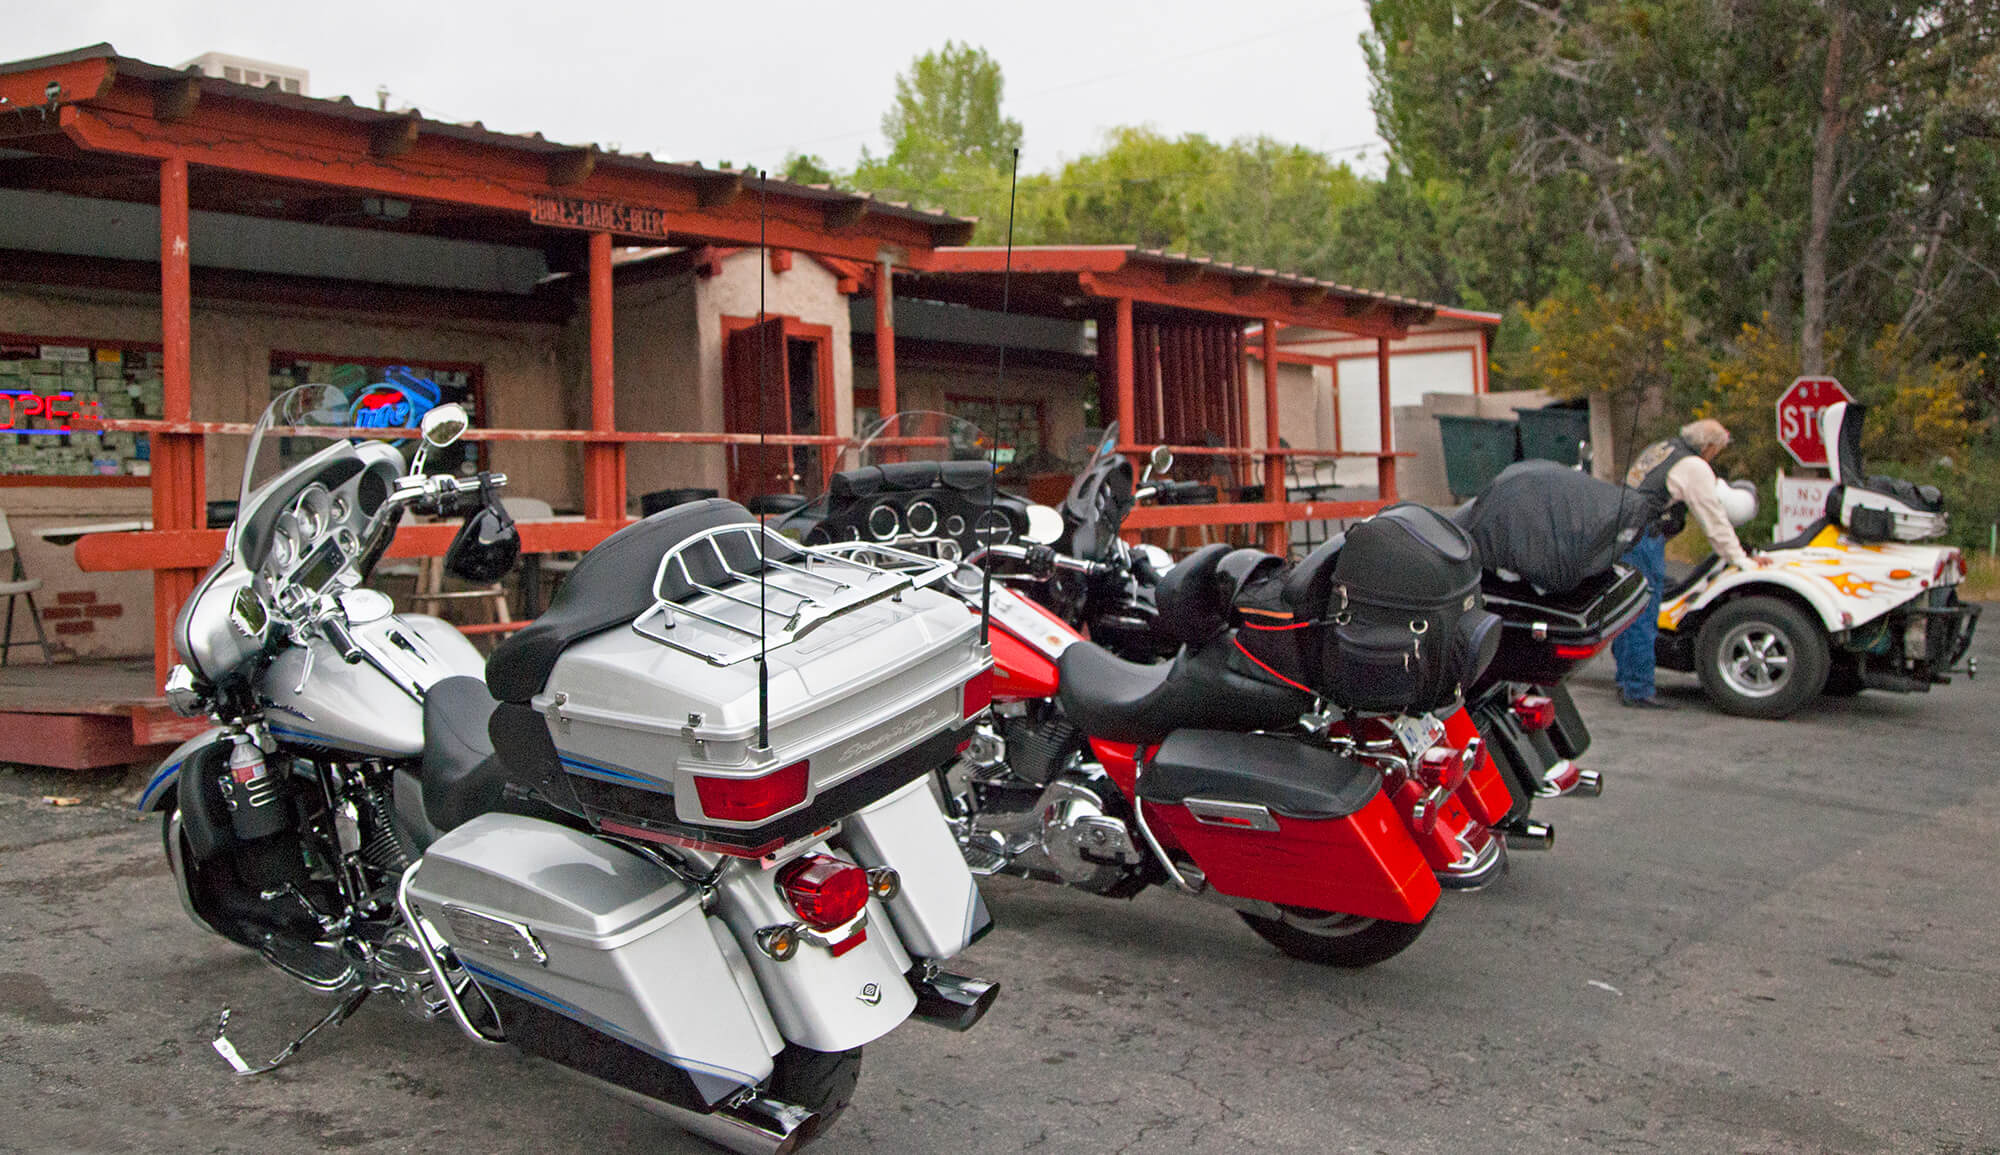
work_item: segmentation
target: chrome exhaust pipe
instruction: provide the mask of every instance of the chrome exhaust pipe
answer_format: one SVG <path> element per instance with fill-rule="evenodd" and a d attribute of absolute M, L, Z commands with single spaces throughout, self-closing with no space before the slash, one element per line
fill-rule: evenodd
<path fill-rule="evenodd" d="M 814 1136 L 820 1125 L 820 1115 L 805 1108 L 753 1093 L 704 1113 L 653 1097 L 539 1056 L 534 1056 L 575 1080 L 625 1101 L 723 1149 L 743 1155 L 789 1155 Z"/>
<path fill-rule="evenodd" d="M 1579 769 L 1576 781 L 1568 793 L 1573 796 L 1588 797 L 1600 797 L 1603 792 L 1603 778 L 1599 771 L 1592 769 Z"/>
<path fill-rule="evenodd" d="M 928 977 L 912 978 L 911 984 L 918 1002 L 912 1016 L 932 1024 L 963 1033 L 979 1021 L 990 1008 L 1000 989 L 998 983 L 939 971 Z"/>
<path fill-rule="evenodd" d="M 1552 824 L 1524 818 L 1518 819 L 1499 828 L 1505 837 L 1509 850 L 1547 850 L 1552 848 L 1555 841 L 1555 829 Z"/>

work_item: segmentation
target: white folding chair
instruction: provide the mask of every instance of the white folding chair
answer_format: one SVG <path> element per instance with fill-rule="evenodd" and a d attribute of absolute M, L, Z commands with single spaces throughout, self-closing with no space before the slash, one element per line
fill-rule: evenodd
<path fill-rule="evenodd" d="M 0 594 L 8 598 L 4 632 L 0 632 L 0 667 L 6 664 L 12 644 L 37 645 L 42 649 L 45 665 L 53 663 L 41 616 L 33 595 L 43 584 L 41 579 L 27 578 L 16 542 L 4 511 L 0 511 L 0 553 L 12 554 L 12 575 L 10 580 L 0 581 Z M 31 622 L 38 640 L 14 643 L 12 635 L 16 598 L 27 598 Z"/>

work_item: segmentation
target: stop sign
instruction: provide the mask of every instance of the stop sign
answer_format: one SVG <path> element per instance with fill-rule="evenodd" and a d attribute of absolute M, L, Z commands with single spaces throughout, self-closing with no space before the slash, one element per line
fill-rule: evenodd
<path fill-rule="evenodd" d="M 1776 402 L 1777 434 L 1781 444 L 1801 466 L 1823 467 L 1827 465 L 1827 447 L 1821 442 L 1819 418 L 1822 411 L 1833 404 L 1855 400 L 1836 379 L 1829 377 L 1802 377 L 1796 378 Z"/>

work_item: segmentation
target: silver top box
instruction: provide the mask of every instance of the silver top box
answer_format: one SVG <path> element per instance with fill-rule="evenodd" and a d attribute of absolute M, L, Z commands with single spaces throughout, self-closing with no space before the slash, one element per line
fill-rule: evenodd
<path fill-rule="evenodd" d="M 930 587 L 951 569 L 934 562 L 894 571 L 831 552 L 803 548 L 753 524 L 722 526 L 682 541 L 661 560 L 655 583 L 655 604 L 634 622 L 575 643 L 563 651 L 533 706 L 547 717 L 563 767 L 573 774 L 642 791 L 671 795 L 678 820 L 703 826 L 754 827 L 810 805 L 817 794 L 964 722 L 964 685 L 990 666 L 990 653 L 979 644 L 979 621 L 959 599 Z M 760 779 L 808 762 L 804 800 L 777 813 L 739 821 L 704 814 L 693 779 Z M 760 660 L 768 669 L 768 749 L 758 749 Z M 758 562 L 770 557 L 760 589 Z"/>

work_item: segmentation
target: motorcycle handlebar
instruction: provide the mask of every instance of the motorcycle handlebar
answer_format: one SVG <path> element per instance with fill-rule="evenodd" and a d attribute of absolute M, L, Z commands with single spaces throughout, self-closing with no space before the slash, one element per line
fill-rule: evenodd
<path fill-rule="evenodd" d="M 1021 546 L 1010 544 L 997 544 L 984 547 L 965 559 L 967 564 L 978 565 L 990 557 L 1022 562 L 1038 569 L 1045 567 L 1049 570 L 1061 569 L 1093 577 L 1106 576 L 1116 572 L 1117 566 L 1107 563 L 1091 562 L 1061 554 L 1044 546 Z"/>

